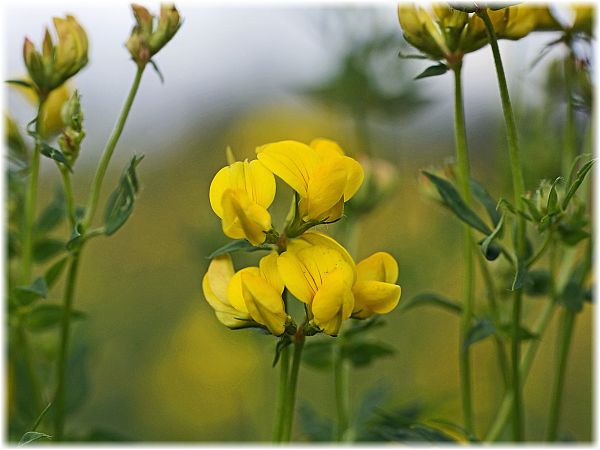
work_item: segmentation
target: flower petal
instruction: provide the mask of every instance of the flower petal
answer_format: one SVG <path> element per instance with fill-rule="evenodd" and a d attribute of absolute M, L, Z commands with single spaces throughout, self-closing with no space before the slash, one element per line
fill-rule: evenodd
<path fill-rule="evenodd" d="M 278 256 L 277 263 L 279 272 L 288 290 L 298 299 L 304 303 L 310 304 L 316 292 L 316 287 L 314 283 L 309 283 L 308 274 L 303 265 L 294 252 L 287 251 Z"/>
<path fill-rule="evenodd" d="M 228 189 L 224 192 L 222 197 L 223 215 L 223 230 L 226 235 L 233 238 L 246 238 L 254 245 L 259 245 L 265 242 L 266 237 L 266 233 L 271 227 L 271 217 L 269 213 L 266 209 L 259 205 L 250 201 L 245 191 Z"/>
<path fill-rule="evenodd" d="M 349 157 L 343 157 L 342 160 L 344 166 L 346 170 L 346 184 L 344 190 L 344 201 L 350 200 L 360 188 L 364 180 L 364 171 L 360 163 L 354 159 Z"/>
<path fill-rule="evenodd" d="M 259 265 L 260 271 L 263 278 L 281 295 L 284 289 L 284 284 L 283 280 L 280 275 L 277 263 L 278 255 L 275 251 L 260 259 Z"/>
<path fill-rule="evenodd" d="M 275 179 L 272 172 L 270 172 L 259 160 L 254 160 L 250 162 L 244 161 L 246 190 L 250 199 L 250 200 L 266 209 L 271 205 L 275 197 L 276 189 Z"/>
<path fill-rule="evenodd" d="M 396 283 L 398 276 L 398 265 L 395 259 L 387 252 L 377 252 L 361 261 L 356 265 L 357 271 L 357 281 L 380 281 L 393 284 Z"/>
<path fill-rule="evenodd" d="M 241 271 L 243 295 L 246 306 L 252 318 L 257 322 L 267 327 L 272 334 L 278 336 L 284 333 L 285 329 L 285 324 L 288 318 L 282 298 L 280 293 L 263 278 L 255 273 L 255 271 Z"/>
<path fill-rule="evenodd" d="M 296 141 L 287 140 L 264 145 L 260 147 L 256 150 L 259 161 L 263 163 L 269 170 L 280 178 L 302 196 L 307 197 L 308 182 L 312 175 L 315 168 L 319 162 L 319 157 L 317 152 L 307 145 Z"/>
<path fill-rule="evenodd" d="M 373 313 L 384 314 L 391 312 L 398 304 L 401 294 L 401 289 L 399 285 L 378 281 L 358 281 L 354 286 L 352 290 L 355 298 L 354 312 L 360 314 L 363 309 Z"/>
<path fill-rule="evenodd" d="M 323 281 L 321 287 L 314 297 L 311 307 L 314 322 L 328 334 L 333 336 L 337 335 L 342 322 L 350 317 L 354 304 L 354 298 L 351 290 L 344 275 L 341 271 L 335 271 L 327 275 Z"/>
<path fill-rule="evenodd" d="M 347 172 L 339 157 L 323 161 L 317 168 L 309 181 L 304 211 L 302 211 L 304 221 L 327 219 L 323 215 L 340 201 L 344 194 L 347 178 Z"/>

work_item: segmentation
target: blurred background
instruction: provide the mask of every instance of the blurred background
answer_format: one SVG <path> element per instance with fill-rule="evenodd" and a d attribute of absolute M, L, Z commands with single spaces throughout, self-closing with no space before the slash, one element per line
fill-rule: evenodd
<path fill-rule="evenodd" d="M 89 316 L 75 325 L 73 348 L 83 356 L 77 367 L 72 414 L 68 422 L 72 435 L 90 433 L 100 439 L 154 441 L 269 441 L 273 418 L 277 371 L 271 368 L 275 339 L 250 330 L 231 331 L 220 325 L 202 295 L 201 284 L 209 253 L 227 242 L 208 203 L 208 188 L 213 175 L 225 164 L 225 147 L 230 145 L 238 158 L 252 158 L 256 146 L 285 138 L 308 142 L 317 136 L 335 139 L 351 155 L 369 148 L 372 154 L 392 162 L 399 178 L 391 196 L 364 219 L 355 257 L 359 260 L 377 250 L 389 251 L 399 262 L 402 302 L 427 289 L 460 299 L 462 283 L 460 225 L 450 214 L 418 193 L 418 169 L 442 165 L 454 152 L 451 74 L 415 81 L 428 62 L 398 59 L 398 52 L 415 53 L 403 41 L 395 4 L 206 6 L 186 2 L 177 5 L 185 21 L 180 32 L 155 59 L 166 79 L 163 85 L 152 69 L 147 70 L 124 133 L 111 164 L 101 200 L 101 206 L 133 153 L 147 155 L 137 170 L 143 187 L 133 215 L 124 228 L 112 237 L 93 240 L 84 256 L 75 306 Z M 5 2 L 5 76 L 13 79 L 26 73 L 21 58 L 24 35 L 38 44 L 52 16 L 73 13 L 87 30 L 90 41 L 90 63 L 72 83 L 82 95 L 87 135 L 74 178 L 79 205 L 85 203 L 91 176 L 136 71 L 124 46 L 133 22 L 128 3 L 36 2 L 11 1 Z M 457 360 L 459 319 L 440 310 L 423 308 L 404 313 L 391 313 L 375 335 L 395 346 L 396 353 L 368 368 L 352 370 L 352 405 L 354 409 L 374 386 L 389 386 L 382 409 L 421 404 L 427 416 L 457 420 L 461 417 Z M 562 54 L 559 46 L 532 69 L 531 65 L 541 48 L 556 35 L 540 32 L 517 42 L 501 42 L 525 154 L 527 189 L 533 189 L 538 178 L 554 179 L 559 173 L 558 151 L 563 106 L 553 96 L 552 62 Z M 500 104 L 490 49 L 486 47 L 467 57 L 464 70 L 467 125 L 474 178 L 484 182 L 494 197 L 510 191 Z M 588 305 L 577 321 L 567 375 L 561 429 L 578 442 L 592 440 L 591 309 Z M 554 323 L 543 341 L 525 388 L 528 439 L 543 438 L 556 343 Z M 491 341 L 486 340 L 473 348 L 477 429 L 486 430 L 502 396 Z M 323 416 L 335 417 L 332 374 L 305 367 L 301 371 L 298 400 L 302 408 L 313 408 Z M 6 110 L 23 126 L 34 117 L 34 111 L 21 94 L 5 87 Z M 53 163 L 43 159 L 41 204 L 50 200 L 60 181 Z M 56 335 L 51 332 L 34 335 L 36 351 L 42 359 Z M 525 320 L 532 323 L 545 300 L 526 298 Z M 284 216 L 289 191 L 280 183 L 279 220 Z M 295 437 L 305 439 L 301 421 L 297 419 Z M 341 224 L 326 229 L 334 235 Z M 157 11 L 158 2 L 145 5 Z M 57 235 L 68 235 L 66 225 Z"/>

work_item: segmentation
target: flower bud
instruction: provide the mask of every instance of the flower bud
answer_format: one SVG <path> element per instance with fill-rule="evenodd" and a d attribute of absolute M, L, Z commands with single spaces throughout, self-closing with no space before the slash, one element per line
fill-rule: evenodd
<path fill-rule="evenodd" d="M 81 107 L 79 94 L 76 90 L 68 101 L 63 105 L 61 113 L 62 120 L 65 126 L 58 140 L 59 145 L 71 165 L 75 162 L 79 154 L 81 143 L 85 135 L 83 128 L 83 113 Z"/>
<path fill-rule="evenodd" d="M 126 44 L 126 46 L 132 57 L 139 67 L 144 67 L 156 53 L 157 53 L 171 40 L 178 30 L 181 24 L 179 13 L 174 5 L 166 4 L 161 4 L 161 10 L 156 29 L 154 29 L 155 18 L 145 7 L 133 3 L 132 8 L 136 23 Z"/>
<path fill-rule="evenodd" d="M 23 50 L 24 61 L 30 77 L 37 89 L 40 99 L 45 100 L 49 93 L 60 86 L 84 67 L 88 61 L 88 42 L 86 33 L 74 17 L 67 14 L 66 18 L 53 18 L 54 24 L 59 42 L 55 45 L 48 29 L 46 29 L 42 45 L 42 53 L 38 52 L 33 44 L 29 39 L 25 38 Z"/>

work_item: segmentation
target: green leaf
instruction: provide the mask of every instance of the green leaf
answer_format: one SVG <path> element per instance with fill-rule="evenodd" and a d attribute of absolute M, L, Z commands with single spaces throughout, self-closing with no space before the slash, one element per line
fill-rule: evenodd
<path fill-rule="evenodd" d="M 562 203 L 562 209 L 565 210 L 569 204 L 570 201 L 577 191 L 585 179 L 586 176 L 591 169 L 594 163 L 595 163 L 595 159 L 592 159 L 582 166 L 578 171 L 576 175 L 575 179 L 573 183 L 570 187 Z"/>
<path fill-rule="evenodd" d="M 398 53 L 398 57 L 402 59 L 417 59 L 421 60 L 430 59 L 427 55 L 421 54 L 406 54 L 401 51 Z"/>
<path fill-rule="evenodd" d="M 559 299 L 559 303 L 563 306 L 569 310 L 576 312 L 581 312 L 583 309 L 584 303 L 586 300 L 586 293 L 583 287 L 575 280 L 572 277 L 566 284 L 561 293 Z"/>
<path fill-rule="evenodd" d="M 422 424 L 416 424 L 412 426 L 411 425 L 411 429 L 423 437 L 426 441 L 431 442 L 455 442 L 455 440 L 442 431 L 436 428 Z"/>
<path fill-rule="evenodd" d="M 161 82 L 161 84 L 164 84 L 164 77 L 158 66 L 154 60 L 150 58 L 149 62 L 157 74 Z"/>
<path fill-rule="evenodd" d="M 32 83 L 24 80 L 16 79 L 8 79 L 10 80 L 5 80 L 5 83 L 24 87 L 32 89 L 36 88 L 34 87 L 36 86 Z"/>
<path fill-rule="evenodd" d="M 27 305 L 40 298 L 46 298 L 48 294 L 48 287 L 44 278 L 42 277 L 38 277 L 28 286 L 17 286 L 15 289 L 17 297 L 20 303 Z"/>
<path fill-rule="evenodd" d="M 310 340 L 305 345 L 302 356 L 302 362 L 307 366 L 314 369 L 321 370 L 330 369 L 332 366 L 334 346 L 336 341 L 333 339 L 325 339 L 323 340 Z"/>
<path fill-rule="evenodd" d="M 81 223 L 76 223 L 73 229 L 69 240 L 66 244 L 66 248 L 70 251 L 74 251 L 80 246 L 83 241 L 83 235 L 81 232 Z"/>
<path fill-rule="evenodd" d="M 542 218 L 541 214 L 538 210 L 536 205 L 533 201 L 533 200 L 525 196 L 520 197 L 522 200 L 526 205 L 532 218 L 537 222 L 540 222 Z"/>
<path fill-rule="evenodd" d="M 287 347 L 292 343 L 292 341 L 289 335 L 285 334 L 278 340 L 275 349 L 274 359 L 271 367 L 275 367 L 280 358 L 282 350 Z"/>
<path fill-rule="evenodd" d="M 55 256 L 57 254 L 66 249 L 65 243 L 62 241 L 50 238 L 36 241 L 34 245 L 33 252 L 33 257 L 36 262 L 44 262 Z"/>
<path fill-rule="evenodd" d="M 253 246 L 251 243 L 244 239 L 240 239 L 228 243 L 214 251 L 205 258 L 212 259 L 216 257 L 224 254 L 236 252 L 240 251 L 251 252 L 262 250 L 271 250 L 271 246 L 267 245 Z"/>
<path fill-rule="evenodd" d="M 383 381 L 378 382 L 364 394 L 356 411 L 354 422 L 355 426 L 358 430 L 359 435 L 368 433 L 368 429 L 370 420 L 375 414 L 379 410 L 384 407 L 386 402 L 390 399 L 391 390 L 389 385 Z"/>
<path fill-rule="evenodd" d="M 539 339 L 539 335 L 532 332 L 522 325 L 519 329 L 519 340 L 524 341 L 526 340 Z M 499 330 L 507 339 L 512 339 L 513 334 L 512 323 L 502 323 L 499 328 L 498 332 Z"/>
<path fill-rule="evenodd" d="M 560 223 L 557 229 L 560 237 L 563 242 L 569 246 L 574 246 L 582 240 L 591 237 L 590 233 L 580 227 L 567 223 Z"/>
<path fill-rule="evenodd" d="M 409 300 L 401 304 L 401 310 L 406 311 L 418 306 L 429 305 L 436 306 L 456 314 L 462 314 L 462 306 L 456 301 L 432 292 L 422 293 L 415 296 Z"/>
<path fill-rule="evenodd" d="M 501 219 L 501 215 L 497 208 L 498 203 L 487 191 L 481 184 L 474 179 L 470 179 L 470 185 L 472 192 L 474 196 L 484 207 L 490 219 L 495 227 Z"/>
<path fill-rule="evenodd" d="M 560 210 L 558 204 L 558 195 L 556 190 L 556 186 L 563 178 L 558 176 L 552 184 L 549 194 L 547 204 L 547 214 L 550 216 L 557 214 Z"/>
<path fill-rule="evenodd" d="M 449 181 L 428 172 L 424 171 L 424 173 L 435 185 L 446 206 L 460 219 L 472 227 L 486 235 L 492 234 L 492 231 L 474 211 L 468 207 L 455 188 Z"/>
<path fill-rule="evenodd" d="M 138 181 L 136 173 L 136 167 L 144 157 L 135 155 L 132 159 L 122 175 L 118 186 L 108 199 L 104 215 L 105 230 L 105 234 L 109 236 L 115 233 L 118 229 L 122 227 L 132 213 L 135 203 L 136 197 L 139 187 Z"/>
<path fill-rule="evenodd" d="M 488 318 L 484 318 L 479 320 L 474 324 L 470 327 L 466 334 L 462 347 L 463 353 L 470 346 L 486 338 L 495 333 L 496 329 L 492 322 Z"/>
<path fill-rule="evenodd" d="M 59 150 L 43 142 L 40 142 L 40 153 L 45 156 L 56 161 L 65 165 L 70 172 L 73 172 L 72 168 L 69 163 L 64 154 Z"/>
<path fill-rule="evenodd" d="M 68 257 L 65 256 L 53 264 L 46 272 L 44 276 L 45 281 L 48 289 L 52 288 L 58 280 L 68 261 Z"/>
<path fill-rule="evenodd" d="M 421 74 L 417 75 L 414 79 L 416 80 L 445 74 L 449 69 L 449 67 L 442 63 L 436 65 L 430 66 L 424 70 Z"/>
<path fill-rule="evenodd" d="M 527 268 L 525 262 L 522 258 L 517 257 L 517 266 L 513 280 L 513 282 L 510 291 L 514 291 L 521 288 L 526 277 L 527 273 Z"/>
<path fill-rule="evenodd" d="M 485 257 L 489 260 L 493 260 L 497 258 L 498 253 L 496 248 L 494 252 L 490 252 L 490 246 L 493 242 L 496 237 L 502 232 L 504 223 L 504 214 L 502 214 L 495 228 L 492 233 L 483 240 L 481 244 L 481 249 Z"/>
<path fill-rule="evenodd" d="M 319 412 L 312 407 L 307 402 L 302 402 L 299 406 L 298 411 L 298 415 L 300 423 L 301 435 L 306 436 L 309 442 L 331 442 L 334 438 L 334 432 L 335 426 L 332 420 L 327 417 L 321 416 Z"/>
<path fill-rule="evenodd" d="M 46 439 L 51 440 L 52 438 L 51 436 L 44 433 L 32 431 L 28 432 L 26 432 L 22 437 L 18 445 L 19 447 L 24 446 L 39 440 L 42 439 Z"/>
<path fill-rule="evenodd" d="M 39 216 L 35 224 L 35 228 L 37 232 L 46 233 L 53 230 L 62 223 L 66 216 L 66 206 L 64 194 L 61 189 L 57 189 L 54 198 L 51 203 L 49 203 Z"/>
<path fill-rule="evenodd" d="M 352 340 L 343 342 L 342 349 L 342 356 L 350 360 L 354 367 L 363 367 L 368 365 L 375 359 L 392 355 L 395 351 L 390 345 L 382 342 L 370 341 L 359 341 Z"/>
<path fill-rule="evenodd" d="M 64 309 L 61 305 L 53 304 L 40 304 L 29 312 L 26 317 L 26 321 L 25 322 L 28 329 L 33 332 L 45 331 L 61 324 Z M 71 319 L 83 319 L 85 315 L 82 311 L 73 310 L 71 313 Z"/>

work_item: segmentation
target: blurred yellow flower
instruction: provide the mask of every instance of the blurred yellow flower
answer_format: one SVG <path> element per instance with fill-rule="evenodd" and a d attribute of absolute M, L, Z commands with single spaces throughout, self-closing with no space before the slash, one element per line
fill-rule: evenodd
<path fill-rule="evenodd" d="M 266 327 L 273 335 L 278 336 L 283 334 L 286 326 L 291 320 L 285 310 L 285 305 L 282 298 L 284 284 L 279 274 L 277 264 L 278 255 L 275 251 L 260 260 L 259 267 L 247 267 L 235 273 L 228 286 L 227 294 L 232 306 L 238 310 L 249 313 L 254 321 Z"/>
<path fill-rule="evenodd" d="M 217 257 L 212 260 L 204 277 L 202 283 L 203 292 L 206 300 L 215 312 L 216 316 L 221 323 L 231 329 L 244 328 L 252 325 L 248 312 L 237 308 L 233 306 L 228 297 L 228 287 L 234 275 L 234 267 L 230 255 L 226 254 Z"/>
<path fill-rule="evenodd" d="M 363 319 L 375 314 L 385 314 L 391 312 L 398 304 L 401 294 L 401 288 L 396 284 L 398 276 L 398 265 L 394 258 L 389 254 L 385 252 L 378 252 L 359 262 L 356 267 L 357 273 L 357 280 L 353 287 L 353 291 L 355 302 L 352 317 Z"/>
<path fill-rule="evenodd" d="M 69 100 L 73 89 L 66 83 L 50 92 L 41 110 L 39 119 L 39 132 L 42 138 L 47 139 L 60 132 L 63 128 L 64 124 L 61 112 L 64 104 Z M 39 98 L 37 93 L 34 89 L 21 85 L 11 84 L 11 86 L 23 94 L 28 101 L 33 105 L 37 107 L 39 103 Z"/>
<path fill-rule="evenodd" d="M 300 197 L 298 206 L 301 219 L 305 222 L 331 222 L 339 219 L 343 212 L 344 202 L 348 201 L 356 192 L 362 183 L 364 176 L 363 169 L 357 161 L 345 155 L 337 143 L 326 139 L 316 139 L 309 145 L 300 142 L 289 140 L 264 145 L 257 149 L 258 158 L 266 167 L 290 186 Z"/>
<path fill-rule="evenodd" d="M 271 228 L 271 216 L 267 209 L 274 200 L 276 187 L 273 174 L 262 165 L 261 161 L 255 160 L 250 162 L 246 161 L 236 162 L 219 170 L 212 181 L 210 187 L 209 196 L 212 209 L 222 220 L 223 232 L 229 237 L 236 239 L 245 238 L 254 245 L 259 245 L 265 242 L 266 234 Z"/>
<path fill-rule="evenodd" d="M 340 245 L 332 239 L 318 233 L 305 233 L 300 239 L 293 240 L 289 243 L 287 251 L 281 254 L 278 259 L 279 272 L 286 286 L 293 295 L 308 306 L 309 317 L 312 323 L 327 334 L 334 336 L 338 334 L 342 321 L 350 318 L 354 305 L 354 298 L 352 292 L 352 286 L 356 278 L 355 267 L 348 253 L 344 250 L 339 250 Z"/>
<path fill-rule="evenodd" d="M 73 16 L 67 14 L 66 18 L 53 18 L 54 24 L 58 37 L 58 44 L 54 45 L 50 32 L 46 28 L 41 54 L 29 39 L 25 38 L 23 50 L 24 61 L 30 77 L 33 81 L 37 89 L 39 95 L 44 97 L 82 69 L 88 63 L 88 40 L 85 31 Z"/>

